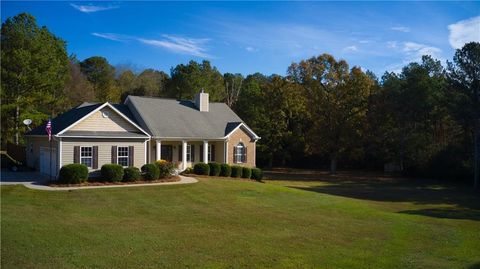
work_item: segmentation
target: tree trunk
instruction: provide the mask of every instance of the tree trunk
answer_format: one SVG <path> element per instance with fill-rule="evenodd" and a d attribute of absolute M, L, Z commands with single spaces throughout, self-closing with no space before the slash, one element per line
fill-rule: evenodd
<path fill-rule="evenodd" d="M 332 174 L 336 174 L 337 170 L 337 153 L 333 153 L 335 154 L 332 154 L 331 158 L 330 169 L 330 173 Z"/>
<path fill-rule="evenodd" d="M 479 191 L 480 187 L 480 120 L 476 120 L 474 128 L 474 179 L 474 188 Z"/>
<path fill-rule="evenodd" d="M 15 123 L 15 144 L 18 145 L 19 145 L 19 114 L 19 107 L 18 102 L 16 106 Z"/>

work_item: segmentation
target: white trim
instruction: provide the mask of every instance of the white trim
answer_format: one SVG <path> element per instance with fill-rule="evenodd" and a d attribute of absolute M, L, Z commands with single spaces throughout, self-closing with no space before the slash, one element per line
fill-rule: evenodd
<path fill-rule="evenodd" d="M 225 159 L 224 159 L 226 164 L 228 164 L 228 140 L 226 140 L 224 146 L 225 144 L 225 152 L 224 150 L 225 154 Z"/>
<path fill-rule="evenodd" d="M 232 134 L 238 129 L 243 126 L 249 133 L 253 136 L 254 140 L 258 140 L 262 138 L 260 137 L 253 132 L 254 131 L 250 129 L 246 124 L 242 122 L 228 134 L 223 138 L 225 138 L 229 137 Z"/>
<path fill-rule="evenodd" d="M 84 158 L 91 158 L 91 164 L 90 168 L 89 166 L 86 167 L 90 170 L 93 169 L 93 149 L 93 145 L 89 146 L 80 146 L 79 151 L 79 163 L 82 164 L 82 153 L 82 148 L 91 148 L 91 151 L 92 155 L 89 157 L 83 157 Z"/>
<path fill-rule="evenodd" d="M 66 128 L 56 134 L 60 135 L 64 133 L 78 124 L 103 108 L 107 106 L 113 110 L 119 115 L 139 130 L 145 134 L 149 137 L 151 136 L 144 130 L 139 126 L 114 107 L 108 102 L 103 103 L 105 104 L 100 105 L 100 106 L 89 113 Z"/>
<path fill-rule="evenodd" d="M 187 142 L 188 141 L 184 140 L 182 142 L 182 170 L 185 170 L 187 167 L 187 157 L 186 159 L 187 151 Z"/>
<path fill-rule="evenodd" d="M 77 135 L 67 136 L 63 135 L 61 136 L 57 136 L 55 137 L 62 138 L 98 138 L 102 138 L 102 139 L 106 138 L 123 139 L 123 138 L 130 139 L 141 139 L 145 140 L 148 138 L 146 137 L 129 137 L 111 136 L 87 136 Z"/>
<path fill-rule="evenodd" d="M 117 152 L 117 159 L 116 163 L 119 164 L 119 158 L 124 158 L 126 157 L 127 159 L 127 165 L 125 166 L 121 165 L 124 167 L 128 167 L 130 162 L 129 163 L 130 159 L 130 147 L 128 146 L 117 146 L 119 145 L 116 146 Z M 119 148 L 127 148 L 127 156 L 123 156 L 119 156 Z"/>
<path fill-rule="evenodd" d="M 161 160 L 161 140 L 156 140 L 156 158 L 157 162 L 159 160 Z"/>
<path fill-rule="evenodd" d="M 203 161 L 204 163 L 208 163 L 209 162 L 208 158 L 210 149 L 209 146 L 209 144 L 207 140 L 204 140 L 203 143 L 203 153 L 202 151 L 203 157 Z"/>
<path fill-rule="evenodd" d="M 147 156 L 147 146 L 149 142 L 149 140 L 145 140 L 144 143 L 144 164 L 147 164 L 148 163 Z"/>
<path fill-rule="evenodd" d="M 62 165 L 62 141 L 60 137 L 58 141 L 59 142 L 58 151 L 58 172 L 61 169 Z"/>

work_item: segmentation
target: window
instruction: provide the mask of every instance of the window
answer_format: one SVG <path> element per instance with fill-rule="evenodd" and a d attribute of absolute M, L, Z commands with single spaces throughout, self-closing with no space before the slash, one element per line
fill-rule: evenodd
<path fill-rule="evenodd" d="M 93 160 L 93 147 L 81 147 L 80 150 L 80 162 L 90 168 L 92 168 Z"/>
<path fill-rule="evenodd" d="M 187 145 L 186 159 L 188 159 L 185 161 L 189 162 L 192 162 L 192 145 Z"/>
<path fill-rule="evenodd" d="M 124 166 L 128 166 L 129 164 L 129 147 L 117 147 L 117 163 L 120 165 Z"/>
<path fill-rule="evenodd" d="M 246 161 L 245 150 L 245 146 L 240 142 L 235 148 L 235 157 L 236 163 L 244 163 Z"/>
<path fill-rule="evenodd" d="M 212 156 L 212 145 L 208 145 L 208 162 L 214 161 L 212 159 L 213 154 Z"/>

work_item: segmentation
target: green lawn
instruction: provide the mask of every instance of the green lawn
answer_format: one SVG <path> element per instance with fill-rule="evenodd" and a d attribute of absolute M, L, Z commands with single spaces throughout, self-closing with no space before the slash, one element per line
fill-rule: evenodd
<path fill-rule="evenodd" d="M 409 181 L 374 178 L 368 175 L 342 175 L 338 177 L 329 177 L 322 174 L 274 174 L 265 184 L 239 180 L 201 179 L 199 183 L 186 185 L 52 192 L 31 190 L 21 186 L 1 186 L 1 268 L 8 268 L 268 268 L 480 268 L 480 198 L 467 188 Z"/>

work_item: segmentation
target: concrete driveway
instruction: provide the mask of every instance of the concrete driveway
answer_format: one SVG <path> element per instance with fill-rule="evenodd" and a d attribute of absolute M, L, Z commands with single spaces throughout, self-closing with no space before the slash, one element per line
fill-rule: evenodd
<path fill-rule="evenodd" d="M 40 184 L 45 182 L 49 179 L 47 175 L 40 174 L 39 172 L 32 171 L 27 172 L 21 171 L 15 172 L 2 170 L 1 172 L 0 183 L 1 185 L 26 184 L 35 184 L 33 183 Z"/>

